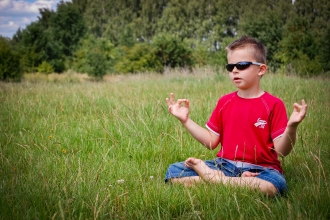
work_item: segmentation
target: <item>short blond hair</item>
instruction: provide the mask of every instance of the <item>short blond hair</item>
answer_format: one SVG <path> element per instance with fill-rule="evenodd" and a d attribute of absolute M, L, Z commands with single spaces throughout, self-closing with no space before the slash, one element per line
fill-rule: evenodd
<path fill-rule="evenodd" d="M 253 55 L 256 60 L 256 61 L 261 63 L 266 64 L 267 60 L 266 59 L 266 55 L 267 51 L 266 48 L 261 42 L 254 38 L 247 36 L 242 36 L 242 37 L 236 40 L 226 47 L 227 54 L 228 53 L 237 49 L 248 48 L 252 50 Z"/>

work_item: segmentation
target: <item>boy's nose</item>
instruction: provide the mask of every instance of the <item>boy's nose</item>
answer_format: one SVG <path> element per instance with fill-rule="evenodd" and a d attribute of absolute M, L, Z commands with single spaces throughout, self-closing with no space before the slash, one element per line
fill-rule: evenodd
<path fill-rule="evenodd" d="M 234 73 L 238 73 L 240 71 L 235 67 L 237 66 L 235 66 L 232 71 Z"/>

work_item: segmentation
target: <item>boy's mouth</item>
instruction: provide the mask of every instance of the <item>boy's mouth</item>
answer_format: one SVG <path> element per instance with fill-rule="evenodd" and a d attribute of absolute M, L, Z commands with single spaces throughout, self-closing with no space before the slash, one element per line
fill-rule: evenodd
<path fill-rule="evenodd" d="M 240 80 L 242 79 L 238 77 L 234 77 L 234 80 Z"/>

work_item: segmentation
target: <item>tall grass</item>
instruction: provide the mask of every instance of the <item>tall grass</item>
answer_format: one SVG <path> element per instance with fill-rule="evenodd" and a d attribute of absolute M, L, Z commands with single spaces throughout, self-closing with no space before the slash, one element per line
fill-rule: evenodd
<path fill-rule="evenodd" d="M 197 187 L 187 188 L 180 186 L 165 185 L 163 181 L 166 169 L 169 164 L 193 156 L 203 159 L 213 159 L 217 151 L 208 151 L 194 140 L 174 117 L 169 115 L 165 101 L 170 92 L 174 92 L 176 97 L 189 98 L 191 105 L 191 116 L 199 125 L 204 125 L 220 96 L 234 90 L 226 74 L 201 69 L 191 73 L 180 72 L 166 73 L 162 75 L 146 74 L 107 77 L 104 82 L 94 82 L 83 80 L 70 76 L 71 80 L 61 79 L 54 80 L 44 79 L 38 80 L 26 78 L 24 82 L 13 84 L 0 84 L 0 219 L 7 219 L 330 219 L 330 188 L 329 184 L 330 154 L 330 140 L 329 136 L 330 120 L 330 84 L 328 79 L 304 79 L 277 74 L 263 76 L 262 85 L 265 90 L 282 98 L 288 109 L 288 114 L 292 113 L 292 104 L 304 98 L 308 104 L 308 114 L 298 129 L 298 140 L 293 152 L 282 161 L 289 188 L 289 192 L 285 196 L 270 199 L 247 189 L 240 189 L 226 186 L 205 184 Z"/>

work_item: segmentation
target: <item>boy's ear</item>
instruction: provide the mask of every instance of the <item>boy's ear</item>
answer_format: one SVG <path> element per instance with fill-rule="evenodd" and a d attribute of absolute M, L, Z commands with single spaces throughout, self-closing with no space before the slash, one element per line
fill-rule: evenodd
<path fill-rule="evenodd" d="M 266 73 L 267 69 L 267 65 L 263 64 L 261 65 L 260 65 L 259 69 L 258 76 L 262 76 L 261 77 Z"/>

